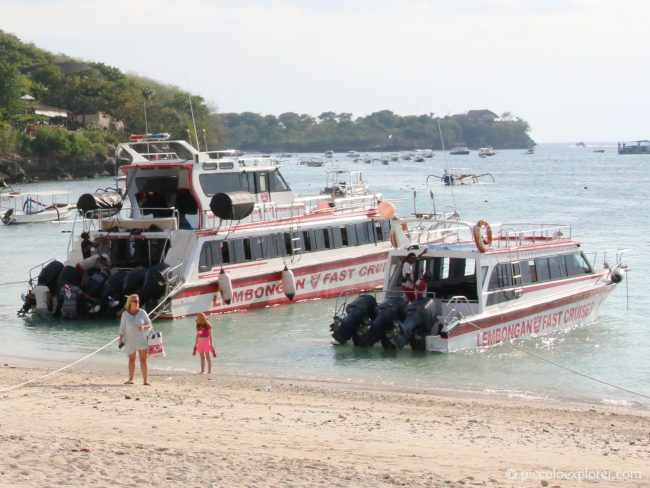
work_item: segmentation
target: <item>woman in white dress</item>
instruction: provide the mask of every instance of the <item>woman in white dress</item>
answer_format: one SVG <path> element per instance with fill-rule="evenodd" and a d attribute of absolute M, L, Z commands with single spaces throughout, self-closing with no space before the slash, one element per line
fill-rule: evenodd
<path fill-rule="evenodd" d="M 135 368 L 136 350 L 139 356 L 140 366 L 144 385 L 149 386 L 147 366 L 147 352 L 148 344 L 147 335 L 152 329 L 151 321 L 147 314 L 144 310 L 139 308 L 139 297 L 136 293 L 128 297 L 125 305 L 125 309 L 122 314 L 119 332 L 120 343 L 119 348 L 124 347 L 129 359 L 128 364 L 128 379 L 124 384 L 133 384 L 135 372 Z"/>

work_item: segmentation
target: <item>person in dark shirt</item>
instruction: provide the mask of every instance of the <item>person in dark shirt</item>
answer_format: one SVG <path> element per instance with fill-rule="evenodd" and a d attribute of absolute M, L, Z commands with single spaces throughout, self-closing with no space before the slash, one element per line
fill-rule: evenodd
<path fill-rule="evenodd" d="M 90 234 L 87 232 L 82 232 L 81 235 L 82 240 L 81 243 L 81 247 L 82 255 L 84 259 L 91 257 L 92 248 L 97 246 L 94 242 L 90 240 Z"/>

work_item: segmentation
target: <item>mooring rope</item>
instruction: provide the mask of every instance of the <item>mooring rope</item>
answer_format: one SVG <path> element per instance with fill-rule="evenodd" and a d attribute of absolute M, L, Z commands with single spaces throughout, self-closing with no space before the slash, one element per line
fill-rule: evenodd
<path fill-rule="evenodd" d="M 91 357 L 115 342 L 120 338 L 118 336 L 112 340 L 98 349 L 75 361 L 54 371 L 47 373 L 36 378 L 19 384 L 7 387 L 0 389 L 0 393 L 13 390 L 33 383 L 44 378 L 48 377 L 65 370 Z"/>
<path fill-rule="evenodd" d="M 21 281 L 7 282 L 0 283 L 0 286 L 10 285 L 17 284 L 29 283 L 29 281 L 27 280 L 19 280 Z"/>
<path fill-rule="evenodd" d="M 631 390 L 611 383 L 594 377 L 571 368 L 543 357 L 543 356 L 527 350 L 520 346 L 511 342 L 512 346 L 522 352 L 550 364 L 590 380 L 610 387 L 616 389 L 650 400 L 650 396 L 648 395 Z M 484 330 L 471 321 L 467 321 L 467 323 L 480 331 Z"/>

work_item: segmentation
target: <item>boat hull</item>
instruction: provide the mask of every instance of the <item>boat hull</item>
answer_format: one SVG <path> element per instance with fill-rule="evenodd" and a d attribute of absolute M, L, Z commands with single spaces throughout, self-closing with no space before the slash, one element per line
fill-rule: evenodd
<path fill-rule="evenodd" d="M 337 297 L 345 293 L 356 293 L 381 288 L 385 271 L 387 251 L 383 250 L 363 258 L 345 259 L 304 266 L 296 265 L 291 268 L 295 278 L 295 295 L 291 301 L 285 294 L 282 277 L 282 268 L 270 273 L 254 274 L 244 277 L 232 277 L 232 299 L 229 304 L 223 300 L 216 277 L 205 283 L 200 284 L 196 283 L 187 285 L 171 298 L 171 313 L 161 315 L 161 318 L 174 319 L 194 315 L 200 312 L 208 314 L 225 313 L 285 304 L 305 300 Z"/>
<path fill-rule="evenodd" d="M 38 223 L 64 220 L 71 216 L 76 210 L 74 207 L 68 207 L 57 210 L 47 210 L 35 213 L 24 213 L 19 211 L 13 212 L 10 216 L 6 225 L 23 224 Z"/>
<path fill-rule="evenodd" d="M 610 283 L 601 282 L 588 290 L 581 290 L 550 301 L 534 303 L 507 311 L 486 314 L 482 317 L 472 317 L 462 320 L 446 337 L 436 336 L 427 336 L 426 349 L 435 352 L 447 352 L 490 347 L 509 341 L 525 337 L 544 335 L 571 328 L 578 325 L 591 323 L 596 320 L 600 307 L 615 285 Z"/>

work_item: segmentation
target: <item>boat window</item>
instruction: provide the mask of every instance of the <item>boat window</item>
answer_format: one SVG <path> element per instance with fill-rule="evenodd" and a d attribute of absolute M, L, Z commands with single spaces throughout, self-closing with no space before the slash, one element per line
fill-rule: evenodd
<path fill-rule="evenodd" d="M 328 228 L 324 228 L 326 229 L 322 229 L 322 235 L 324 247 L 326 249 L 328 249 L 332 248 L 330 234 L 330 229 Z"/>
<path fill-rule="evenodd" d="M 370 242 L 368 233 L 368 229 L 364 222 L 360 224 L 356 224 L 355 227 L 357 238 L 357 244 L 355 245 L 362 245 L 367 243 Z"/>
<path fill-rule="evenodd" d="M 274 258 L 278 256 L 276 242 L 276 234 L 272 235 L 264 235 L 259 238 L 260 242 L 260 249 L 261 257 L 266 259 L 270 258 Z"/>
<path fill-rule="evenodd" d="M 341 246 L 345 247 L 349 245 L 348 238 L 348 228 L 344 226 L 342 226 L 341 228 L 340 226 L 341 238 Z"/>
<path fill-rule="evenodd" d="M 521 282 L 523 285 L 537 282 L 537 273 L 534 260 L 524 260 L 520 262 L 520 266 Z"/>
<path fill-rule="evenodd" d="M 348 243 L 347 245 L 352 246 L 356 246 L 358 241 L 357 240 L 356 227 L 354 224 L 350 224 L 346 226 L 347 231 Z"/>
<path fill-rule="evenodd" d="M 314 232 L 314 250 L 322 250 L 326 248 L 325 243 L 324 233 L 328 233 L 326 228 L 324 229 L 316 229 Z"/>
<path fill-rule="evenodd" d="M 566 277 L 566 270 L 562 256 L 552 256 L 548 258 L 551 281 L 552 280 L 560 279 Z"/>
<path fill-rule="evenodd" d="M 288 254 L 286 248 L 286 246 L 284 240 L 284 234 L 282 233 L 278 233 L 276 234 L 275 235 L 275 248 L 278 256 L 285 256 Z"/>
<path fill-rule="evenodd" d="M 250 237 L 250 242 L 251 260 L 259 260 L 263 258 L 262 241 L 262 237 Z"/>
<path fill-rule="evenodd" d="M 230 242 L 222 241 L 221 242 L 221 246 L 222 261 L 225 265 L 229 263 L 234 262 L 231 258 L 232 254 L 231 251 Z"/>
<path fill-rule="evenodd" d="M 232 247 L 231 251 L 234 251 L 234 257 L 233 262 L 238 263 L 246 261 L 246 256 L 244 248 L 243 239 L 238 239 L 230 242 Z"/>
<path fill-rule="evenodd" d="M 549 266 L 547 258 L 540 258 L 535 260 L 536 270 L 537 268 L 538 282 L 546 282 L 550 281 L 550 273 Z"/>
<path fill-rule="evenodd" d="M 251 245 L 250 238 L 244 238 L 242 244 L 243 244 L 244 252 L 244 260 L 248 261 L 252 259 L 251 252 Z"/>
<path fill-rule="evenodd" d="M 274 192 L 290 191 L 290 188 L 282 176 L 278 171 L 273 171 L 268 174 L 269 191 Z"/>
<path fill-rule="evenodd" d="M 591 269 L 589 265 L 582 254 L 569 254 L 564 256 L 566 266 L 567 270 L 567 276 L 571 277 L 575 276 L 579 276 L 591 272 Z"/>
<path fill-rule="evenodd" d="M 265 173 L 255 173 L 257 178 L 257 193 L 264 193 L 270 191 L 268 190 L 267 179 L 267 174 Z"/>
<path fill-rule="evenodd" d="M 465 276 L 465 270 L 466 260 L 458 258 L 451 258 L 449 265 L 449 274 L 451 278 L 461 277 Z"/>
<path fill-rule="evenodd" d="M 339 248 L 343 246 L 342 239 L 342 231 L 346 228 L 337 227 L 333 227 L 332 229 L 331 227 L 332 243 L 332 248 Z M 346 235 L 346 239 L 347 241 L 347 237 Z"/>
<path fill-rule="evenodd" d="M 247 191 L 252 194 L 256 194 L 255 181 L 255 173 L 241 173 L 241 187 L 242 191 Z"/>
<path fill-rule="evenodd" d="M 492 274 L 490 278 L 489 286 L 488 290 L 495 290 L 503 288 L 512 287 L 512 269 L 509 263 L 499 263 L 493 270 Z"/>
<path fill-rule="evenodd" d="M 304 244 L 303 249 L 304 252 L 310 252 L 313 250 L 312 245 L 312 232 L 314 231 L 309 230 L 307 231 L 303 231 L 303 240 Z"/>
<path fill-rule="evenodd" d="M 240 173 L 212 173 L 210 174 L 203 174 L 199 176 L 199 182 L 203 191 L 208 197 L 218 193 L 228 193 L 242 190 L 242 183 L 240 180 Z"/>

